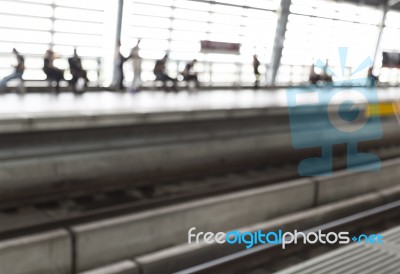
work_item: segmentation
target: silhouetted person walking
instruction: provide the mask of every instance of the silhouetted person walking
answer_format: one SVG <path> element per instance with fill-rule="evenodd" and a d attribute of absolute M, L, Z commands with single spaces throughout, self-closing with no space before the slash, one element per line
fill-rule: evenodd
<path fill-rule="evenodd" d="M 122 42 L 118 41 L 116 46 L 115 57 L 115 72 L 114 87 L 120 90 L 124 90 L 125 89 L 124 82 L 124 73 L 123 66 L 125 62 L 129 57 L 128 58 L 124 57 L 120 51 L 121 47 L 121 43 Z"/>
<path fill-rule="evenodd" d="M 133 68 L 134 75 L 131 88 L 133 92 L 134 91 L 138 91 L 141 85 L 141 71 L 142 73 L 141 67 L 142 63 L 142 59 L 139 55 L 139 47 L 141 40 L 139 40 L 136 45 L 137 46 L 133 47 L 131 53 L 130 58 L 132 58 Z"/>
<path fill-rule="evenodd" d="M 367 86 L 369 87 L 373 87 L 377 86 L 378 80 L 379 79 L 378 76 L 374 75 L 373 71 L 373 67 L 371 67 L 368 69 L 367 80 Z"/>
<path fill-rule="evenodd" d="M 25 60 L 23 56 L 14 48 L 13 48 L 12 52 L 16 57 L 17 61 L 17 65 L 14 66 L 15 69 L 13 73 L 3 78 L 0 82 L 0 86 L 1 90 L 5 90 L 8 82 L 14 79 L 20 79 L 22 82 L 22 78 L 25 68 Z"/>
<path fill-rule="evenodd" d="M 167 75 L 166 70 L 166 63 L 168 59 L 168 55 L 167 54 L 161 59 L 156 61 L 156 63 L 153 71 L 156 77 L 155 81 L 162 81 L 165 90 L 168 91 L 167 81 L 168 82 L 172 82 L 174 90 L 177 91 L 177 85 L 176 87 L 177 80 Z"/>
<path fill-rule="evenodd" d="M 43 70 L 46 75 L 48 80 L 52 82 L 54 81 L 56 84 L 55 88 L 57 93 L 58 91 L 59 93 L 59 82 L 64 79 L 64 71 L 54 66 L 54 61 L 56 57 L 54 52 L 51 50 L 47 50 L 44 57 L 44 63 Z"/>
<path fill-rule="evenodd" d="M 194 72 L 193 68 L 197 61 L 198 60 L 194 59 L 192 61 L 186 64 L 185 68 L 182 72 L 183 80 L 188 82 L 192 81 L 195 82 L 196 87 L 199 88 L 199 84 L 198 77 L 196 72 Z"/>
<path fill-rule="evenodd" d="M 325 82 L 325 84 L 329 84 L 333 82 L 333 78 L 332 77 L 329 73 L 329 61 L 327 58 L 326 63 L 323 69 L 323 71 L 321 76 L 321 80 Z"/>
<path fill-rule="evenodd" d="M 255 53 L 253 56 L 253 67 L 255 78 L 255 82 L 254 87 L 257 88 L 259 87 L 260 72 L 259 71 L 260 61 L 259 61 L 257 56 Z"/>
<path fill-rule="evenodd" d="M 315 72 L 315 66 L 313 63 L 310 69 L 309 80 L 310 84 L 315 85 L 321 80 L 321 76 Z"/>
<path fill-rule="evenodd" d="M 74 52 L 73 57 L 69 58 L 68 61 L 70 68 L 70 72 L 72 76 L 70 83 L 73 92 L 77 92 L 77 88 L 78 80 L 81 79 L 84 81 L 84 88 L 85 90 L 89 81 L 87 77 L 87 71 L 83 69 L 81 59 L 78 55 L 77 53 L 77 49 L 74 49 Z"/>

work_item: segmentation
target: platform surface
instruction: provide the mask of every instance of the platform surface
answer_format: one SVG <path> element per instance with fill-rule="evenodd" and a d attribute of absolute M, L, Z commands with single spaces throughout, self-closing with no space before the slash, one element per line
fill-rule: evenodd
<path fill-rule="evenodd" d="M 49 117 L 75 114 L 79 115 L 98 114 L 129 113 L 153 113 L 181 111 L 195 111 L 204 110 L 250 108 L 281 107 L 287 106 L 287 102 L 286 89 L 266 90 L 262 89 L 258 90 L 242 89 L 244 90 L 218 90 L 196 91 L 191 92 L 183 91 L 176 93 L 172 92 L 168 93 L 161 91 L 145 91 L 134 94 L 102 91 L 103 92 L 89 92 L 82 95 L 75 95 L 72 93 L 62 93 L 58 95 L 50 94 L 6 94 L 0 95 L 0 119 L 5 118 L 41 117 L 45 116 Z M 378 89 L 379 101 L 397 101 L 400 96 L 400 87 Z M 304 103 L 314 98 L 305 95 L 302 99 Z M 346 99 L 352 99 L 350 94 Z"/>

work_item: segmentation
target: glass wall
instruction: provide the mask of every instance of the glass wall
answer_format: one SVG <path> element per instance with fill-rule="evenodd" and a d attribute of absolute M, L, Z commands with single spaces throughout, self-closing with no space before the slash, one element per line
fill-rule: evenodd
<path fill-rule="evenodd" d="M 98 57 L 104 56 L 104 11 L 107 0 L 0 0 L 0 78 L 12 71 L 12 66 L 15 62 L 15 58 L 10 54 L 13 47 L 17 48 L 26 58 L 26 71 L 23 77 L 28 80 L 42 80 L 46 78 L 42 70 L 43 62 L 42 58 L 47 49 L 52 48 L 61 57 L 54 63 L 62 69 L 68 69 L 67 58 L 72 55 L 74 46 L 78 48 L 78 52 L 83 58 L 83 66 L 87 69 L 90 80 L 97 81 L 101 61 Z"/>
<path fill-rule="evenodd" d="M 292 5 L 290 9 L 289 21 L 285 38 L 282 60 L 277 79 L 277 84 L 298 83 L 307 82 L 310 71 L 311 65 L 319 59 L 325 62 L 329 59 L 329 66 L 333 67 L 334 71 L 340 71 L 337 47 L 349 47 L 345 76 L 347 76 L 363 61 L 368 57 L 374 57 L 379 31 L 379 26 L 382 16 L 382 11 L 377 8 L 347 3 L 328 0 L 292 0 Z M 367 72 L 365 69 L 360 76 L 365 77 Z M 341 73 L 335 78 L 341 78 Z"/>
<path fill-rule="evenodd" d="M 142 39 L 140 46 L 140 55 L 144 57 L 142 79 L 146 81 L 155 79 L 152 72 L 155 60 L 162 57 L 165 53 L 169 53 L 170 59 L 168 70 L 171 75 L 177 76 L 187 61 L 195 58 L 200 61 L 195 68 L 199 73 L 200 82 L 214 84 L 243 84 L 253 82 L 254 78 L 252 70 L 252 55 L 257 54 L 262 64 L 270 63 L 271 54 L 276 26 L 277 17 L 276 10 L 279 5 L 279 0 L 230 0 L 208 1 L 178 0 L 125 0 L 122 34 L 123 53 L 128 54 L 130 49 L 138 39 Z M 212 53 L 201 53 L 200 40 L 206 40 L 236 43 L 241 43 L 240 54 Z M 127 73 L 127 79 L 132 77 L 131 73 Z"/>
<path fill-rule="evenodd" d="M 201 81 L 206 84 L 224 85 L 249 84 L 254 81 L 252 66 L 252 55 L 257 54 L 262 64 L 260 71 L 263 77 L 265 73 L 265 67 L 270 63 L 275 35 L 280 0 L 124 0 L 121 40 L 123 53 L 127 55 L 138 39 L 142 39 L 139 54 L 144 58 L 142 79 L 149 82 L 155 78 L 152 72 L 155 60 L 169 52 L 168 72 L 173 76 L 178 76 L 187 61 L 195 58 L 200 61 L 196 66 Z M 14 46 L 26 57 L 26 71 L 24 78 L 28 80 L 37 80 L 46 79 L 42 69 L 44 52 L 51 47 L 60 57 L 55 64 L 64 69 L 68 68 L 67 59 L 72 53 L 74 47 L 78 47 L 78 52 L 83 58 L 85 67 L 89 72 L 90 80 L 108 85 L 111 81 L 113 66 L 114 51 L 117 28 L 118 0 L 0 0 L 0 78 L 11 72 L 15 59 L 10 53 Z M 318 59 L 329 60 L 329 65 L 337 69 L 339 65 L 337 53 L 337 47 L 349 47 L 346 75 L 350 74 L 367 56 L 374 57 L 382 15 L 382 9 L 374 7 L 331 0 L 292 0 L 277 84 L 298 84 L 308 80 L 311 65 Z M 400 12 L 390 11 L 387 16 L 377 60 L 378 69 L 382 51 L 399 51 L 398 39 L 400 32 Z M 202 40 L 237 43 L 241 45 L 239 54 L 202 52 L 200 44 Z M 381 81 L 393 84 L 399 83 L 400 71 L 396 68 L 390 69 L 384 68 L 379 71 Z M 127 82 L 132 79 L 132 69 L 129 61 L 126 65 Z"/>

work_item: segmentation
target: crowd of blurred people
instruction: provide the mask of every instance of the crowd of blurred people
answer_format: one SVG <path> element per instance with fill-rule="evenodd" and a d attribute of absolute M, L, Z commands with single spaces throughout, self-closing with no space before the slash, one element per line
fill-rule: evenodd
<path fill-rule="evenodd" d="M 328 60 L 327 60 L 324 67 L 323 68 L 321 73 L 317 73 L 315 67 L 314 63 L 311 66 L 309 77 L 309 83 L 312 85 L 329 85 L 333 83 L 333 79 L 331 74 L 329 72 L 329 67 Z M 372 87 L 377 86 L 379 81 L 379 77 L 373 73 L 374 68 L 369 66 L 366 79 L 365 84 L 368 87 Z"/>
<path fill-rule="evenodd" d="M 310 74 L 309 79 L 310 84 L 315 85 L 318 83 L 323 83 L 328 84 L 333 82 L 332 76 L 328 73 L 328 60 L 327 60 L 325 65 L 323 69 L 322 68 L 322 73 L 317 73 L 315 70 L 315 66 L 313 63 L 310 70 Z"/>
<path fill-rule="evenodd" d="M 133 47 L 129 56 L 125 57 L 121 52 L 121 42 L 117 43 L 115 55 L 114 82 L 111 87 L 116 90 L 125 90 L 124 81 L 125 76 L 124 71 L 124 63 L 131 59 L 133 67 L 133 78 L 130 90 L 134 92 L 139 91 L 142 83 L 141 77 L 142 71 L 142 59 L 139 54 L 139 47 L 141 40 L 138 40 L 137 44 Z M 169 76 L 167 70 L 168 54 L 165 54 L 162 58 L 156 61 L 153 70 L 155 81 L 161 82 L 165 90 L 168 91 L 172 88 L 175 92 L 179 89 L 177 84 L 180 79 Z M 182 76 L 182 80 L 188 83 L 194 82 L 196 88 L 200 88 L 197 72 L 194 71 L 194 67 L 198 60 L 194 59 L 187 63 L 186 64 L 184 70 L 179 74 Z"/>
<path fill-rule="evenodd" d="M 89 80 L 87 76 L 87 71 L 83 68 L 81 58 L 77 53 L 77 49 L 75 47 L 72 57 L 68 58 L 68 61 L 72 78 L 68 81 L 72 91 L 76 92 L 85 90 L 88 84 Z M 64 75 L 64 70 L 57 67 L 54 64 L 55 59 L 58 57 L 53 50 L 50 49 L 45 52 L 43 59 L 43 71 L 46 76 L 46 79 L 49 81 L 56 92 L 60 92 L 60 81 L 66 81 Z M 0 87 L 3 92 L 7 87 L 8 82 L 15 80 L 23 81 L 23 76 L 25 69 L 25 58 L 14 48 L 12 51 L 16 58 L 17 63 L 14 67 L 14 72 L 7 76 L 3 78 L 0 82 Z"/>
<path fill-rule="evenodd" d="M 46 76 L 46 80 L 50 82 L 51 86 L 56 92 L 60 92 L 60 82 L 67 81 L 73 92 L 82 92 L 86 90 L 89 82 L 87 71 L 83 68 L 81 59 L 75 47 L 72 56 L 68 59 L 69 69 L 72 79 L 66 80 L 65 76 L 65 71 L 54 64 L 55 59 L 60 58 L 52 49 L 46 51 L 43 58 L 43 71 Z M 109 88 L 113 90 L 125 90 L 125 80 L 124 65 L 128 60 L 132 61 L 133 80 L 131 86 L 127 89 L 133 92 L 139 91 L 142 85 L 142 81 L 141 77 L 142 71 L 142 59 L 139 53 L 141 40 L 140 39 L 132 49 L 129 56 L 124 56 L 121 52 L 121 42 L 117 41 L 114 59 L 114 73 L 113 82 Z M 155 61 L 153 72 L 155 82 L 161 82 L 163 88 L 167 91 L 173 90 L 178 92 L 178 81 L 186 82 L 188 87 L 192 82 L 196 88 L 200 88 L 200 84 L 197 71 L 195 71 L 196 59 L 189 61 L 185 64 L 184 68 L 177 77 L 172 77 L 168 74 L 167 67 L 167 63 L 169 59 L 168 52 L 160 59 Z M 1 89 L 5 90 L 9 81 L 17 79 L 22 82 L 25 68 L 25 58 L 15 49 L 12 50 L 17 60 L 17 64 L 13 73 L 3 78 L 0 82 Z M 253 65 L 255 81 L 254 86 L 258 89 L 260 78 L 259 67 L 261 63 L 258 59 L 257 55 L 253 55 Z"/>
<path fill-rule="evenodd" d="M 129 90 L 133 92 L 139 91 L 142 85 L 142 81 L 141 77 L 142 71 L 142 59 L 139 53 L 141 40 L 140 39 L 132 49 L 129 56 L 124 56 L 121 52 L 121 43 L 117 42 L 114 61 L 114 81 L 110 88 L 114 90 L 125 90 L 124 81 L 125 83 L 124 64 L 127 60 L 132 60 L 133 79 Z M 173 90 L 177 92 L 178 88 L 177 84 L 180 80 L 189 83 L 193 83 L 196 88 L 200 87 L 198 75 L 194 68 L 197 62 L 196 58 L 188 62 L 178 77 L 172 77 L 167 73 L 168 52 L 160 59 L 155 61 L 153 70 L 155 82 L 162 82 L 162 87 L 167 91 Z M 89 82 L 87 71 L 83 68 L 81 58 L 78 54 L 75 47 L 72 56 L 68 58 L 69 70 L 72 77 L 68 82 L 73 92 L 82 92 L 86 90 Z M 60 57 L 52 50 L 50 49 L 45 52 L 43 63 L 43 70 L 47 79 L 56 92 L 60 92 L 60 81 L 67 81 L 64 76 L 65 72 L 54 65 L 55 59 Z M 25 69 L 25 58 L 15 48 L 11 51 L 15 57 L 17 62 L 12 73 L 4 78 L 0 81 L 0 89 L 4 91 L 7 87 L 7 83 L 15 79 L 19 79 L 22 83 L 22 79 Z M 309 83 L 313 85 L 322 84 L 326 85 L 333 82 L 332 76 L 329 72 L 328 59 L 325 65 L 321 72 L 317 73 L 314 63 L 311 67 L 309 78 Z M 260 76 L 259 67 L 261 64 L 256 54 L 253 58 L 252 62 L 255 81 L 253 86 L 258 89 L 260 81 Z M 373 74 L 373 67 L 368 69 L 367 86 L 376 86 L 378 82 L 378 77 Z"/>

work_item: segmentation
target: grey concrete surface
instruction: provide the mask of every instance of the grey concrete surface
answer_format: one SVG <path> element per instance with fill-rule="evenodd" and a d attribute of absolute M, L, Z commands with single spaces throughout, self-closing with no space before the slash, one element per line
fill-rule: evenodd
<path fill-rule="evenodd" d="M 164 123 L 221 119 L 236 117 L 243 117 L 263 115 L 281 115 L 287 113 L 286 109 L 277 107 L 269 109 L 264 108 L 246 109 L 214 109 L 181 111 L 158 112 L 154 111 L 149 113 L 138 113 L 134 111 L 122 110 L 117 109 L 103 113 L 92 112 L 68 113 L 50 113 L 38 115 L 31 114 L 27 115 L 15 115 L 11 117 L 3 116 L 0 120 L 1 133 L 33 132 L 47 130 L 83 129 L 112 126 L 119 126 L 149 124 Z"/>
<path fill-rule="evenodd" d="M 72 185 L 62 185 L 66 182 L 76 182 L 80 184 L 85 181 L 103 180 L 126 176 L 142 177 L 156 172 L 160 175 L 167 176 L 172 173 L 183 171 L 205 171 L 211 168 L 217 168 L 266 158 L 273 153 L 278 153 L 279 149 L 287 149 L 288 135 L 276 134 L 267 136 L 261 135 L 233 138 L 219 138 L 194 142 L 184 142 L 180 144 L 172 144 L 160 146 L 150 146 L 127 149 L 117 149 L 109 151 L 85 153 L 78 153 L 70 155 L 66 155 L 8 161 L 0 165 L 0 199 L 23 193 L 33 193 L 44 189 L 50 190 L 54 188 L 70 187 Z"/>
<path fill-rule="evenodd" d="M 242 128 L 231 124 L 224 129 L 200 127 L 193 131 L 179 134 L 179 130 L 175 128 L 175 132 L 171 133 L 151 134 L 145 130 L 140 137 L 129 136 L 124 139 L 105 138 L 100 140 L 92 139 L 88 140 L 81 136 L 82 140 L 66 142 L 64 140 L 74 140 L 73 136 L 58 135 L 51 140 L 52 144 L 48 145 L 42 141 L 32 146 L 28 144 L 12 146 L 12 139 L 9 146 L 0 147 L 0 199 L 5 196 L 11 196 L 16 193 L 31 193 L 41 189 L 62 188 L 66 182 L 78 181 L 80 185 L 85 181 L 92 181 L 100 179 L 114 179 L 118 177 L 133 176 L 142 178 L 156 171 L 165 176 L 171 173 L 184 170 L 191 171 L 206 171 L 210 168 L 218 168 L 235 164 L 242 165 L 256 160 L 273 162 L 274 157 L 287 154 L 300 153 L 292 148 L 291 140 L 288 125 L 283 125 L 279 131 L 268 131 L 269 128 L 276 128 L 276 125 L 271 126 L 267 123 L 258 122 L 246 128 Z M 400 127 L 394 117 L 389 121 L 383 122 L 385 135 L 382 141 L 397 140 L 400 135 Z M 322 188 L 336 185 L 335 178 L 340 178 L 335 175 L 322 184 Z M 329 196 L 328 192 L 321 194 L 320 202 L 329 201 Z M 243 110 L 246 117 L 250 112 L 262 110 Z M 232 110 L 228 116 L 234 114 L 237 110 Z M 121 134 L 116 136 L 123 136 L 125 132 L 122 128 Z M 21 139 L 30 140 L 28 135 Z M 57 138 L 63 141 L 57 143 Z M 367 181 L 369 176 L 365 174 Z M 351 194 L 345 189 L 345 193 Z"/>
<path fill-rule="evenodd" d="M 380 171 L 376 172 L 361 172 L 341 171 L 336 173 L 332 176 L 320 177 L 317 178 L 318 182 L 318 191 L 317 204 L 324 204 L 357 195 L 390 187 L 399 185 L 400 181 L 398 179 L 400 175 L 400 159 L 395 159 L 393 160 L 389 160 L 384 162 Z"/>
<path fill-rule="evenodd" d="M 98 268 L 92 270 L 79 273 L 80 274 L 141 274 L 141 273 L 138 267 L 135 262 L 128 260 L 127 260 L 120 262 L 116 263 L 106 266 Z"/>
<path fill-rule="evenodd" d="M 69 234 L 63 230 L 56 230 L 7 240 L 0 241 L 0 273 L 5 274 L 71 274 L 72 268 L 72 249 Z"/>
<path fill-rule="evenodd" d="M 77 255 L 77 268 L 81 271 L 120 260 L 136 256 L 185 241 L 188 229 L 195 226 L 198 231 L 222 231 L 261 221 L 281 215 L 308 208 L 313 205 L 314 186 L 310 180 L 300 180 L 291 182 L 230 194 L 182 204 L 97 222 L 72 227 L 76 239 Z"/>
<path fill-rule="evenodd" d="M 249 226 L 239 228 L 240 231 L 248 231 L 252 232 L 260 230 L 264 233 L 280 229 L 290 231 L 295 229 L 300 230 L 319 225 L 324 222 L 329 222 L 329 221 L 379 205 L 383 203 L 383 199 L 378 193 L 373 194 L 369 194 L 314 208 L 298 212 L 275 218 Z M 236 245 L 229 245 L 207 244 L 203 242 L 199 244 L 181 244 L 140 256 L 136 257 L 135 260 L 143 271 L 142 274 L 171 273 L 221 257 L 244 249 L 244 246 Z"/>
<path fill-rule="evenodd" d="M 93 273 L 108 273 L 107 271 L 125 271 L 125 265 L 130 270 L 127 263 L 113 265 L 114 262 L 128 259 L 135 260 L 134 271 L 139 267 L 144 274 L 155 274 L 162 270 L 168 273 L 243 249 L 243 246 L 212 245 L 201 244 L 197 245 L 180 244 L 187 241 L 187 232 L 190 227 L 196 227 L 196 231 L 226 231 L 239 228 L 244 231 L 255 231 L 259 229 L 265 232 L 277 229 L 304 229 L 397 199 L 400 195 L 400 185 L 387 183 L 385 188 L 378 186 L 362 196 L 366 189 L 345 198 L 338 192 L 338 198 L 313 208 L 317 193 L 315 187 L 318 182 L 305 179 L 263 187 L 238 193 L 234 193 L 206 199 L 106 220 L 76 226 L 72 228 L 76 238 L 77 267 L 79 271 L 101 271 Z M 70 240 L 68 234 L 62 230 L 0 242 L 0 273 L 21 274 L 59 274 L 68 273 L 72 265 Z M 384 170 L 390 171 L 398 165 L 398 160 L 393 160 L 384 165 Z M 12 261 L 19 256 L 30 258 L 17 266 Z M 102 265 L 107 265 L 98 269 L 92 269 Z M 343 181 L 347 176 L 341 176 Z"/>
<path fill-rule="evenodd" d="M 399 273 L 400 263 L 400 227 L 396 227 L 380 233 L 382 234 L 384 244 L 374 244 L 374 245 L 366 243 L 354 244 L 354 243 L 301 263 L 278 272 L 275 274 L 291 274 L 326 273 L 339 273 L 348 274 L 352 273 L 377 274 Z"/>

